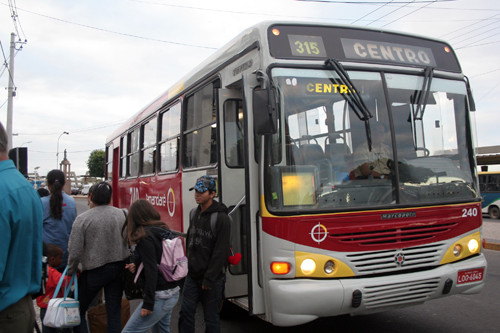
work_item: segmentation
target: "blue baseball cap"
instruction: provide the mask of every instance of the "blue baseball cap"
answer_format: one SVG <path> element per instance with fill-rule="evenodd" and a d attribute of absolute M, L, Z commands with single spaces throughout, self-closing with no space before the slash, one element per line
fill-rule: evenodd
<path fill-rule="evenodd" d="M 216 184 L 215 180 L 212 176 L 206 175 L 197 179 L 196 184 L 188 190 L 190 191 L 194 189 L 198 192 L 202 193 L 208 190 L 213 191 L 217 190 L 216 189 Z"/>

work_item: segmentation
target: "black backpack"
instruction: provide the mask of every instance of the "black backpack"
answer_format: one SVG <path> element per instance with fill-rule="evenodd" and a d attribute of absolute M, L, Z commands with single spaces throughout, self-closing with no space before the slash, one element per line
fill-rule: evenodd
<path fill-rule="evenodd" d="M 239 253 L 234 254 L 232 243 L 230 239 L 230 246 L 228 250 L 228 263 L 232 265 L 236 265 L 240 262 L 241 258 L 241 254 Z M 215 238 L 216 234 L 216 224 L 218 216 L 218 212 L 216 211 L 217 212 L 212 212 L 210 218 L 210 224 L 212 233 Z M 190 224 L 192 223 L 191 222 L 194 218 L 197 208 L 193 208 L 190 212 Z M 233 222 L 232 218 L 230 214 L 227 214 L 228 217 L 230 222 L 230 228 Z M 231 232 L 230 230 L 230 234 L 231 236 Z"/>

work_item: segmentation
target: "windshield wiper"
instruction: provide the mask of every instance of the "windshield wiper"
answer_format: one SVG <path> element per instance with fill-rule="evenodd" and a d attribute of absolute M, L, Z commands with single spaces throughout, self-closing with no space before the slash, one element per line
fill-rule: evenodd
<path fill-rule="evenodd" d="M 330 79 L 334 84 L 347 86 L 349 89 L 349 93 L 341 94 L 360 120 L 364 121 L 365 125 L 365 129 L 369 151 L 373 150 L 372 149 L 372 145 L 371 132 L 369 123 L 369 119 L 373 117 L 363 100 L 358 91 L 355 87 L 348 74 L 340 63 L 336 59 L 330 58 L 325 61 L 325 67 L 335 70 L 338 75 L 338 78 L 334 77 L 330 78 Z"/>
<path fill-rule="evenodd" d="M 416 91 L 416 96 L 412 95 L 411 98 L 414 120 L 422 120 L 427 103 L 427 101 L 430 91 L 431 84 L 433 76 L 433 67 L 426 67 L 424 73 L 424 78 L 423 82 L 422 87 L 417 93 Z"/>

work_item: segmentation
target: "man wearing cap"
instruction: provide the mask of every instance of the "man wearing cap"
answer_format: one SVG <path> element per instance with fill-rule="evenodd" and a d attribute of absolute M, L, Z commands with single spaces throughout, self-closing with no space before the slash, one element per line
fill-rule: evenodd
<path fill-rule="evenodd" d="M 228 251 L 230 246 L 230 220 L 227 214 L 227 206 L 214 200 L 216 193 L 216 183 L 213 177 L 207 175 L 198 178 L 195 184 L 190 190 L 195 190 L 194 194 L 195 200 L 198 206 L 191 216 L 186 242 L 189 272 L 185 280 L 183 291 L 183 297 L 179 322 L 179 333 L 195 332 L 195 313 L 198 302 L 202 303 L 204 314 L 206 332 L 220 332 L 220 325 L 219 306 L 222 300 L 225 278 L 225 270 L 227 266 Z M 211 214 L 217 212 L 217 219 L 213 231 L 211 224 Z"/>

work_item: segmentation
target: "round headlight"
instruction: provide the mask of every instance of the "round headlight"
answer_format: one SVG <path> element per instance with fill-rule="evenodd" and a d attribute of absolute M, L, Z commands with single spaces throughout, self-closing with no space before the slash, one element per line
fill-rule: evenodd
<path fill-rule="evenodd" d="M 475 253 L 479 248 L 479 244 L 477 240 L 475 239 L 471 239 L 468 243 L 468 248 L 471 253 Z"/>
<path fill-rule="evenodd" d="M 330 260 L 326 262 L 324 266 L 324 271 L 326 274 L 330 274 L 334 272 L 335 268 L 335 263 L 332 261 Z"/>
<path fill-rule="evenodd" d="M 462 251 L 462 246 L 460 244 L 456 244 L 453 249 L 453 253 L 455 256 L 456 257 L 460 256 L 460 255 Z"/>
<path fill-rule="evenodd" d="M 303 274 L 308 275 L 314 273 L 314 272 L 316 268 L 316 264 L 314 260 L 310 259 L 305 259 L 302 263 L 300 267 Z"/>

